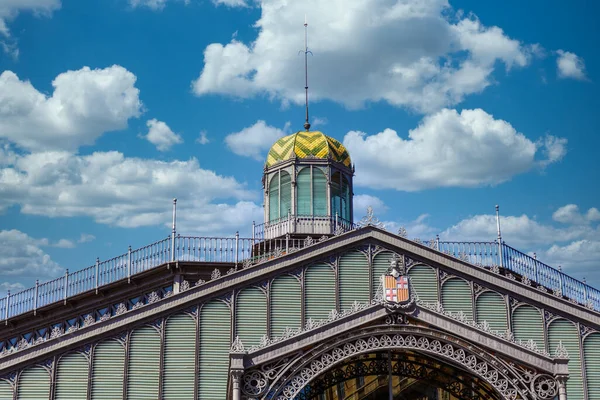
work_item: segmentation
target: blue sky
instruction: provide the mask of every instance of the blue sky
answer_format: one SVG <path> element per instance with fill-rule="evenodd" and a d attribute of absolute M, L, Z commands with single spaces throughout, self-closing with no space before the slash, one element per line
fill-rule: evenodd
<path fill-rule="evenodd" d="M 390 230 L 406 227 L 410 237 L 492 241 L 495 237 L 494 204 L 501 204 L 503 236 L 506 242 L 599 287 L 600 237 L 598 135 L 600 102 L 597 95 L 600 29 L 594 21 L 600 7 L 592 1 L 505 1 L 501 4 L 475 1 L 359 0 L 332 1 L 230 0 L 31 0 L 27 2 L 0 0 L 0 267 L 0 288 L 13 290 L 87 266 L 98 256 L 103 260 L 169 235 L 172 197 L 178 197 L 180 234 L 214 236 L 249 235 L 252 220 L 262 221 L 261 176 L 265 153 L 278 136 L 302 129 L 303 117 L 303 27 L 305 13 L 309 23 L 311 118 L 314 127 L 345 143 L 355 163 L 355 219 L 360 219 L 369 204 Z"/>

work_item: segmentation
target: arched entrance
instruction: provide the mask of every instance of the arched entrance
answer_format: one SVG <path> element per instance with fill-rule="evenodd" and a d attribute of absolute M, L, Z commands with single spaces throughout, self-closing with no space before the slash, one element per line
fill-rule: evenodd
<path fill-rule="evenodd" d="M 399 399 L 407 400 L 442 399 L 481 400 L 500 400 L 498 393 L 488 383 L 464 370 L 423 354 L 408 350 L 390 350 L 364 354 L 350 358 L 319 376 L 298 393 L 296 400 L 380 400 Z"/>
<path fill-rule="evenodd" d="M 396 393 L 393 398 L 407 398 L 424 399 L 418 395 L 432 388 L 437 388 L 457 399 L 477 400 L 482 399 L 506 400 L 529 399 L 553 399 L 558 393 L 558 382 L 553 376 L 507 362 L 485 350 L 448 333 L 420 326 L 391 324 L 373 326 L 337 336 L 308 349 L 301 349 L 294 355 L 282 357 L 266 365 L 257 365 L 244 371 L 240 381 L 243 399 L 252 400 L 306 400 L 310 399 L 327 400 L 328 390 L 337 384 L 361 377 L 388 377 L 391 369 L 392 375 L 396 377 L 393 385 Z M 389 392 L 389 388 L 374 392 L 372 399 L 363 395 L 363 400 L 377 400 Z M 414 390 L 410 392 L 408 386 L 412 386 Z"/>

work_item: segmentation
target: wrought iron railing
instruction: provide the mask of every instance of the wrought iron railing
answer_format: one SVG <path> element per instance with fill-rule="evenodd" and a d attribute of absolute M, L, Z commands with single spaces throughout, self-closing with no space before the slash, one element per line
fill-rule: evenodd
<path fill-rule="evenodd" d="M 298 215 L 289 214 L 286 216 L 257 225 L 253 223 L 253 239 L 260 240 L 274 238 L 283 236 L 288 233 L 309 234 L 317 235 L 326 234 L 334 234 L 336 229 L 344 231 L 352 230 L 358 227 L 356 224 L 336 215 L 332 216 Z"/>
<path fill-rule="evenodd" d="M 550 266 L 527 254 L 517 250 L 503 242 L 499 247 L 498 242 L 444 242 L 437 240 L 436 245 L 438 250 L 473 264 L 490 267 L 497 266 L 520 275 L 522 282 L 534 282 L 539 286 L 546 288 L 556 294 L 567 298 L 594 310 L 600 311 L 600 291 Z"/>
<path fill-rule="evenodd" d="M 172 236 L 135 250 L 130 247 L 126 253 L 102 262 L 98 258 L 94 265 L 72 273 L 66 272 L 64 276 L 44 283 L 36 282 L 36 286 L 0 298 L 0 319 L 8 319 L 87 292 L 96 291 L 109 284 L 123 280 L 129 280 L 134 276 L 169 262 L 178 261 L 194 261 L 218 263 L 253 264 L 257 258 L 266 259 L 273 258 L 313 244 L 319 238 L 295 239 L 288 235 L 279 238 L 264 240 L 257 238 L 240 238 L 237 233 L 234 238 L 219 238 L 184 236 Z M 475 265 L 490 268 L 500 267 L 520 275 L 522 281 L 530 281 L 548 289 L 555 294 L 565 297 L 596 311 L 600 311 L 600 291 L 561 272 L 536 259 L 505 244 L 498 245 L 498 242 L 459 242 L 443 241 L 429 240 L 430 247 Z M 356 225 L 338 220 L 338 233 L 355 229 Z"/>

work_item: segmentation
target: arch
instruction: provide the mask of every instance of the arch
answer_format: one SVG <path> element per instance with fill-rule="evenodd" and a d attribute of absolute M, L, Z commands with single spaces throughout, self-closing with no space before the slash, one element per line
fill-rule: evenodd
<path fill-rule="evenodd" d="M 407 274 L 410 276 L 412 288 L 414 289 L 420 300 L 434 305 L 438 300 L 438 279 L 434 268 L 422 264 L 418 264 L 410 267 Z"/>
<path fill-rule="evenodd" d="M 271 179 L 269 183 L 269 221 L 275 220 L 279 218 L 280 199 L 279 194 L 280 178 L 279 173 L 275 173 Z"/>
<path fill-rule="evenodd" d="M 600 399 L 600 333 L 594 332 L 585 337 L 583 343 L 585 364 L 587 391 L 588 389 L 588 400 L 596 400 Z"/>
<path fill-rule="evenodd" d="M 33 366 L 22 371 L 18 379 L 17 400 L 36 400 L 49 399 L 50 393 L 50 375 L 48 370 L 41 366 Z"/>
<path fill-rule="evenodd" d="M 337 215 L 347 221 L 352 221 L 351 210 L 352 207 L 351 202 L 352 200 L 350 183 L 347 177 L 339 171 L 335 171 L 331 177 L 331 181 L 330 185 L 331 189 L 331 205 L 332 215 Z"/>
<path fill-rule="evenodd" d="M 455 313 L 462 312 L 464 313 L 468 320 L 473 320 L 473 312 L 472 293 L 470 283 L 463 279 L 456 277 L 452 277 L 443 282 L 441 297 L 444 310 Z"/>
<path fill-rule="evenodd" d="M 68 353 L 60 357 L 57 365 L 55 387 L 55 400 L 62 400 L 83 399 L 87 398 L 88 386 L 89 360 L 83 353 Z"/>
<path fill-rule="evenodd" d="M 577 327 L 573 322 L 560 318 L 552 321 L 548 326 L 548 346 L 551 353 L 557 348 L 560 342 L 567 350 L 569 357 L 568 365 L 569 377 L 566 384 L 567 392 L 567 396 L 569 400 L 584 400 L 584 394 L 581 364 L 579 338 L 579 332 Z"/>
<path fill-rule="evenodd" d="M 312 215 L 311 174 L 311 167 L 305 167 L 300 170 L 297 176 L 297 215 L 302 216 L 307 216 Z"/>
<path fill-rule="evenodd" d="M 390 265 L 390 261 L 394 254 L 393 252 L 385 250 L 378 253 L 373 257 L 372 268 L 371 293 L 373 299 L 381 283 L 380 277 L 386 273 Z"/>
<path fill-rule="evenodd" d="M 348 180 L 344 174 L 342 174 L 341 189 L 341 208 L 340 206 L 341 211 L 340 216 L 347 221 L 352 221 L 351 210 L 351 191 L 350 184 Z"/>
<path fill-rule="evenodd" d="M 229 354 L 231 339 L 231 312 L 229 306 L 220 300 L 212 300 L 202 306 L 199 323 L 200 328 L 199 349 L 198 393 L 200 399 L 225 399 L 227 394 L 227 380 L 229 365 Z"/>
<path fill-rule="evenodd" d="M 279 217 L 282 218 L 287 217 L 288 211 L 291 212 L 292 208 L 291 202 L 292 198 L 291 177 L 289 173 L 285 171 L 280 171 L 280 186 Z"/>
<path fill-rule="evenodd" d="M 301 327 L 302 304 L 301 297 L 301 285 L 297 278 L 291 275 L 282 275 L 273 280 L 270 287 L 270 330 L 271 338 L 277 337 L 282 335 L 286 328 L 297 329 Z"/>
<path fill-rule="evenodd" d="M 254 287 L 248 287 L 241 290 L 236 297 L 236 306 L 235 310 L 236 318 L 235 333 L 246 346 L 258 345 L 263 335 L 267 334 L 267 306 L 266 295 L 260 288 Z"/>
<path fill-rule="evenodd" d="M 493 291 L 485 291 L 479 295 L 476 300 L 476 318 L 479 323 L 486 321 L 489 325 L 491 330 L 494 330 L 500 332 L 506 332 L 508 329 L 508 324 L 506 303 L 504 297 L 498 293 Z"/>
<path fill-rule="evenodd" d="M 194 398 L 195 368 L 196 330 L 196 321 L 188 314 L 183 313 L 170 316 L 167 320 L 165 326 L 164 362 L 163 379 L 163 400 L 185 400 Z"/>
<path fill-rule="evenodd" d="M 429 388 L 439 388 L 459 399 L 480 400 L 499 400 L 500 397 L 493 387 L 486 382 L 461 369 L 447 363 L 443 363 L 431 356 L 405 349 L 392 351 L 378 351 L 342 361 L 310 382 L 295 398 L 295 400 L 310 400 L 335 388 L 340 399 L 346 399 L 343 395 L 347 383 L 358 392 L 357 387 L 351 384 L 354 379 L 365 376 L 372 378 L 392 376 L 392 382 L 396 383 L 395 387 L 400 388 L 402 377 L 405 381 L 405 385 L 412 386 L 407 380 L 413 380 L 413 384 L 417 386 L 425 385 Z M 387 392 L 389 380 L 385 379 L 384 386 Z M 465 396 L 465 391 L 469 391 L 469 395 Z"/>
<path fill-rule="evenodd" d="M 369 303 L 369 271 L 367 259 L 364 253 L 357 251 L 352 251 L 342 255 L 339 260 L 339 274 L 340 306 L 340 310 L 349 309 L 355 301 L 362 303 Z"/>
<path fill-rule="evenodd" d="M 314 264 L 307 268 L 305 274 L 305 318 L 314 320 L 327 318 L 330 311 L 336 309 L 335 284 L 335 276 L 331 267 L 327 264 Z"/>
<path fill-rule="evenodd" d="M 111 400 L 123 397 L 123 388 L 125 357 L 125 348 L 119 340 L 113 339 L 98 342 L 94 347 L 93 352 L 92 369 L 91 400 Z"/>
<path fill-rule="evenodd" d="M 159 392 L 161 337 L 155 328 L 151 326 L 143 326 L 132 331 L 129 342 L 129 352 L 127 382 L 127 400 L 141 400 L 153 398 L 158 398 Z"/>
<path fill-rule="evenodd" d="M 384 326 L 378 325 L 337 336 L 310 352 L 301 351 L 291 358 L 283 369 L 279 367 L 276 374 L 270 373 L 272 365 L 258 365 L 246 371 L 242 379 L 244 383 L 242 390 L 245 395 L 257 399 L 276 398 L 280 400 L 292 399 L 318 377 L 349 359 L 357 359 L 361 355 L 390 350 L 392 351 L 405 350 L 433 357 L 477 377 L 488 384 L 504 399 L 529 398 L 543 398 L 531 392 L 541 393 L 540 387 L 549 388 L 544 399 L 551 399 L 556 395 L 557 385 L 553 377 L 538 371 L 530 371 L 522 376 L 506 362 L 481 348 L 465 342 L 448 333 L 429 328 L 408 325 L 400 326 Z M 272 366 L 280 366 L 279 361 L 274 361 Z"/>
<path fill-rule="evenodd" d="M 327 208 L 328 203 L 327 194 L 327 179 L 322 169 L 317 167 L 313 167 L 312 170 L 313 175 L 312 184 L 312 193 L 313 197 L 312 201 L 313 205 L 313 211 L 312 215 L 317 216 L 327 216 Z"/>
<path fill-rule="evenodd" d="M 532 340 L 536 343 L 539 349 L 545 349 L 544 330 L 544 325 L 541 313 L 537 308 L 527 304 L 523 304 L 513 309 L 512 315 L 512 328 L 515 340 L 520 340 L 524 342 Z"/>
<path fill-rule="evenodd" d="M 268 191 L 268 218 L 270 222 L 287 216 L 292 207 L 291 204 L 291 177 L 288 172 L 280 170 L 274 173 L 269 182 Z"/>

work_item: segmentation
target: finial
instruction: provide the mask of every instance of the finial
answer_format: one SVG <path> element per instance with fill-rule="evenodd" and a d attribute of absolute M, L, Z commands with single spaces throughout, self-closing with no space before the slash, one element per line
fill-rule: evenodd
<path fill-rule="evenodd" d="M 306 116 L 304 125 L 305 131 L 309 131 L 310 128 L 308 106 L 308 74 L 307 57 L 309 53 L 312 54 L 308 49 L 307 42 L 307 18 L 305 13 L 305 20 L 304 24 L 305 30 L 305 47 L 303 52 L 305 57 L 305 98 Z M 302 51 L 298 52 L 301 53 Z"/>

